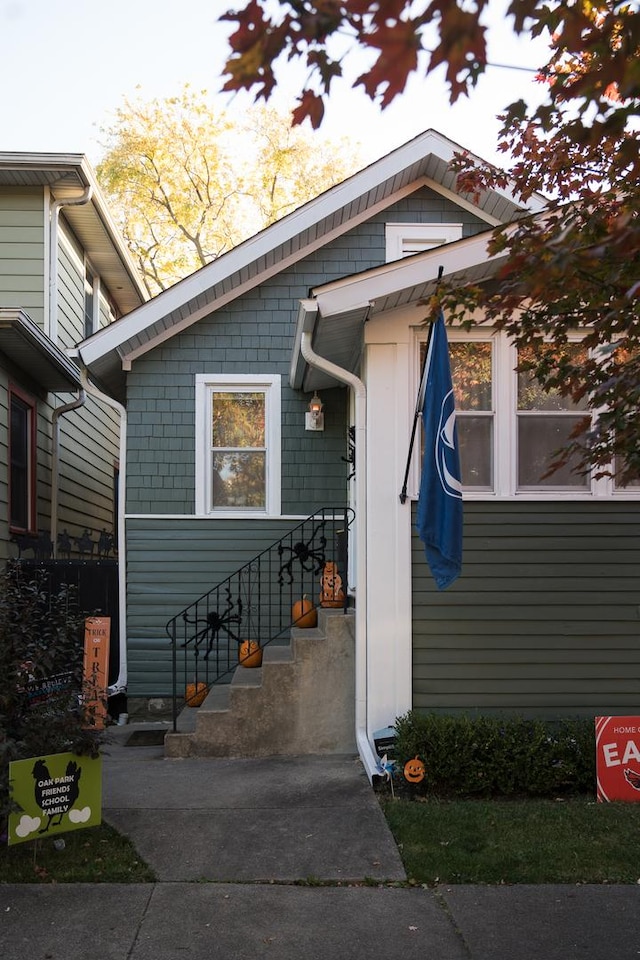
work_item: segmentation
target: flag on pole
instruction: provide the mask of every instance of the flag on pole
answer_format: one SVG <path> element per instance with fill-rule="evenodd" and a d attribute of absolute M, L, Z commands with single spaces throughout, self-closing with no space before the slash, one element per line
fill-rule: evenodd
<path fill-rule="evenodd" d="M 417 529 L 425 547 L 426 558 L 438 589 L 445 589 L 460 575 L 462 560 L 462 530 L 463 518 L 461 477 L 454 401 L 444 317 L 441 311 L 431 329 L 420 390 L 424 431 L 424 456 L 417 513 Z"/>

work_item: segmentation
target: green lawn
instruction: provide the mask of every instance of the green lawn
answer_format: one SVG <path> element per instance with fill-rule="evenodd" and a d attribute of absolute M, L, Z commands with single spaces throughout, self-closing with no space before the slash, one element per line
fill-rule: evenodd
<path fill-rule="evenodd" d="M 639 837 L 640 831 L 640 804 L 599 804 L 590 799 L 547 800 L 419 801 L 385 798 L 382 807 L 398 845 L 408 877 L 413 881 L 430 884 L 439 883 L 637 883 L 640 878 Z"/>
<path fill-rule="evenodd" d="M 13 846 L 0 845 L 0 883 L 33 883 L 48 882 L 79 883 L 134 883 L 153 882 L 155 878 L 153 872 L 139 857 L 130 841 L 105 823 L 100 826 L 67 833 L 56 838 L 64 841 L 64 849 L 56 849 L 53 838 L 33 840 Z"/>

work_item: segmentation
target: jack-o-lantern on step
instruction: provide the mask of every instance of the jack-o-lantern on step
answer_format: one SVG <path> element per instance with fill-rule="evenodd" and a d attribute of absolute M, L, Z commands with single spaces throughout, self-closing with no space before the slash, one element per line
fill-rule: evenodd
<path fill-rule="evenodd" d="M 292 621 L 294 627 L 301 628 L 315 628 L 317 625 L 317 610 L 305 594 L 302 599 L 294 603 L 292 607 Z"/>
<path fill-rule="evenodd" d="M 256 668 L 261 666 L 263 653 L 262 649 L 257 641 L 249 640 L 242 640 L 239 645 L 239 653 L 238 658 L 241 666 L 251 668 Z"/>

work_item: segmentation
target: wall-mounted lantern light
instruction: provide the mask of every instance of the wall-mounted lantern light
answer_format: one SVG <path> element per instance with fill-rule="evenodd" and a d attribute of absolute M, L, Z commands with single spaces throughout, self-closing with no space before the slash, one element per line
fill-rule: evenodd
<path fill-rule="evenodd" d="M 316 391 L 315 392 L 309 403 L 308 410 L 305 414 L 305 429 L 309 431 L 324 431 L 324 422 L 323 405 Z"/>

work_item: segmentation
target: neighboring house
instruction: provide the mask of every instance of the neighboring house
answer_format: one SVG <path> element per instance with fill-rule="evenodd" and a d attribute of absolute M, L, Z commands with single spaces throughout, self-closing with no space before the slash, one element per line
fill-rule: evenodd
<path fill-rule="evenodd" d="M 93 386 L 84 392 L 79 366 L 68 355 L 79 341 L 141 305 L 146 295 L 130 256 L 111 219 L 90 166 L 81 154 L 5 153 L 0 153 L 0 443 L 3 453 L 0 466 L 0 558 L 33 560 L 114 557 L 117 551 L 117 485 L 120 454 L 120 415 L 114 404 L 95 397 Z"/>
<path fill-rule="evenodd" d="M 354 718 L 362 758 L 372 772 L 372 735 L 408 709 L 524 712 L 549 716 L 633 711 L 640 689 L 640 648 L 637 586 L 640 562 L 636 522 L 640 517 L 639 491 L 563 473 L 542 481 L 536 465 L 554 448 L 577 412 L 558 401 L 555 410 L 515 375 L 516 356 L 503 335 L 487 328 L 450 331 L 451 352 L 458 394 L 465 495 L 465 545 L 462 577 L 446 592 L 436 592 L 414 529 L 420 464 L 416 449 L 406 504 L 400 497 L 416 401 L 428 298 L 439 275 L 465 283 L 491 277 L 496 265 L 486 254 L 491 227 L 514 219 L 522 210 L 507 190 L 484 193 L 476 203 L 458 194 L 449 163 L 458 145 L 429 130 L 80 344 L 79 352 L 92 377 L 127 407 L 126 486 L 127 634 L 130 696 L 164 696 L 171 692 L 171 660 L 165 632 L 166 621 L 317 508 L 349 500 L 357 515 L 351 533 L 356 626 L 356 685 Z M 211 465 L 211 399 L 218 392 L 258 397 L 268 425 L 261 454 L 267 466 L 256 507 L 218 505 Z M 325 431 L 305 431 L 305 410 L 315 390 L 324 402 Z M 355 436 L 355 477 L 348 480 L 347 429 Z M 543 209 L 542 197 L 532 197 L 528 210 Z"/>

